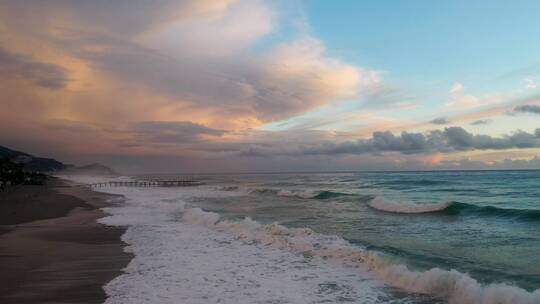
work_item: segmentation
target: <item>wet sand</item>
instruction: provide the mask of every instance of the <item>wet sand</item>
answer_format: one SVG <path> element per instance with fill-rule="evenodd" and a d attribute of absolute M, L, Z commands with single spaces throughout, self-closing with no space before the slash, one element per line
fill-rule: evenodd
<path fill-rule="evenodd" d="M 55 179 L 47 186 L 25 186 L 14 189 L 7 193 L 0 193 L 0 289 L 0 303 L 103 303 L 106 297 L 102 286 L 118 275 L 131 259 L 131 255 L 123 252 L 124 243 L 119 239 L 125 229 L 98 224 L 95 220 L 105 215 L 99 208 L 110 204 L 105 201 L 112 196 L 94 192 L 89 189 Z"/>

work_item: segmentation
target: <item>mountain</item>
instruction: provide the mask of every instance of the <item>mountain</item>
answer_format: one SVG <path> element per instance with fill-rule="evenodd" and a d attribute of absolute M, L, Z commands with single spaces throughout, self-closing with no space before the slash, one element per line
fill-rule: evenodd
<path fill-rule="evenodd" d="M 23 152 L 10 149 L 6 147 L 0 146 L 0 159 L 6 158 L 13 162 L 23 164 L 25 169 L 30 171 L 47 172 L 60 172 L 65 174 L 84 175 L 116 176 L 119 175 L 111 169 L 103 165 L 97 163 L 84 166 L 76 166 L 62 163 L 54 159 L 37 157 Z"/>
<path fill-rule="evenodd" d="M 43 172 L 53 172 L 58 171 L 64 169 L 66 165 L 54 159 L 37 157 L 31 155 L 26 153 L 14 150 L 1 146 L 0 147 L 0 158 L 7 158 L 13 162 L 24 164 L 24 167 L 26 170 Z"/>
<path fill-rule="evenodd" d="M 26 155 L 25 153 L 17 151 L 12 150 L 2 146 L 0 146 L 0 157 L 3 158 L 9 158 L 20 155 Z"/>

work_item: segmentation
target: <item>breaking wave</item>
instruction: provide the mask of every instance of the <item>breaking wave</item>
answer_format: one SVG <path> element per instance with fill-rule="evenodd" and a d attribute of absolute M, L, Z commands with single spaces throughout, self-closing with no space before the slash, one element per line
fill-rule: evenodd
<path fill-rule="evenodd" d="M 409 203 L 397 202 L 386 200 L 381 197 L 376 197 L 370 201 L 368 205 L 373 208 L 378 210 L 395 213 L 418 213 L 439 212 L 449 207 L 453 202 L 444 202 L 432 204 L 423 204 Z"/>
<path fill-rule="evenodd" d="M 217 190 L 222 191 L 235 191 L 239 190 L 239 187 L 237 186 L 225 186 L 217 188 Z"/>
<path fill-rule="evenodd" d="M 464 215 L 485 216 L 505 218 L 513 220 L 526 221 L 540 221 L 540 210 L 530 209 L 521 209 L 499 208 L 492 206 L 481 206 L 458 202 L 444 202 L 428 204 L 421 204 L 406 202 L 398 202 L 386 200 L 381 197 L 376 197 L 368 203 L 369 206 L 375 209 L 388 212 L 397 213 L 407 213 L 411 214 L 416 213 L 428 213 L 437 212 L 449 215 Z"/>
<path fill-rule="evenodd" d="M 288 228 L 276 223 L 264 225 L 249 218 L 239 221 L 231 221 L 223 219 L 216 213 L 204 211 L 198 208 L 185 209 L 182 219 L 185 222 L 231 233 L 238 239 L 251 243 L 257 243 L 310 256 L 334 261 L 346 266 L 350 266 L 367 270 L 388 285 L 411 292 L 430 295 L 446 299 L 453 304 L 474 304 L 478 303 L 489 304 L 527 304 L 540 303 L 540 289 L 533 292 L 529 292 L 521 288 L 505 284 L 497 284 L 483 285 L 468 275 L 455 270 L 446 270 L 435 268 L 425 271 L 412 271 L 406 265 L 393 263 L 376 253 L 353 245 L 340 237 L 319 234 L 308 228 Z"/>
<path fill-rule="evenodd" d="M 249 192 L 253 194 L 264 195 L 275 195 L 283 197 L 287 197 L 305 199 L 319 199 L 321 200 L 330 199 L 343 196 L 351 196 L 352 194 L 330 191 L 308 190 L 290 190 L 267 188 L 262 188 L 260 189 L 255 189 Z"/>
<path fill-rule="evenodd" d="M 480 206 L 464 203 L 457 202 L 453 202 L 445 211 L 446 213 L 451 215 L 468 214 L 476 215 L 481 216 L 488 216 L 505 218 L 522 221 L 540 221 L 540 210 L 534 209 L 522 209 L 500 208 L 495 207 L 491 206 Z"/>

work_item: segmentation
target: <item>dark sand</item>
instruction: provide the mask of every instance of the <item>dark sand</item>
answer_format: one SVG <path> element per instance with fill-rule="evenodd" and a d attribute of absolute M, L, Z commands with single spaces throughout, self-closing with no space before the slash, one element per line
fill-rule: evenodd
<path fill-rule="evenodd" d="M 101 287 L 118 275 L 131 259 L 131 255 L 123 252 L 124 243 L 119 240 L 125 229 L 98 224 L 95 220 L 105 215 L 99 208 L 111 204 L 104 201 L 112 196 L 94 192 L 87 188 L 75 186 L 55 179 L 47 186 L 24 186 L 13 188 L 7 193 L 0 193 L 0 304 L 17 303 L 102 303 L 107 296 Z"/>

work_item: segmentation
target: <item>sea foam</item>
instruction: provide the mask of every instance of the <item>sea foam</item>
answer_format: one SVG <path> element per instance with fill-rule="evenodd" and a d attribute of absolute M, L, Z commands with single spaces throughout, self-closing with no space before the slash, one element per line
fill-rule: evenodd
<path fill-rule="evenodd" d="M 106 303 L 275 303 L 330 303 L 339 302 L 386 303 L 383 299 L 388 298 L 384 285 L 367 274 L 358 273 L 355 269 L 320 260 L 309 259 L 293 250 L 287 250 L 238 237 L 239 233 L 256 233 L 261 224 L 247 219 L 240 222 L 229 222 L 222 219 L 220 215 L 197 208 L 186 207 L 185 199 L 195 196 L 222 196 L 224 191 L 214 191 L 202 188 L 143 188 L 101 188 L 109 193 L 125 195 L 124 204 L 104 209 L 110 215 L 99 220 L 103 224 L 126 226 L 127 230 L 122 238 L 129 246 L 125 248 L 135 256 L 126 268 L 124 274 L 116 278 L 104 287 L 108 296 Z M 282 229 L 280 225 L 274 229 Z"/>
<path fill-rule="evenodd" d="M 405 265 L 391 263 L 375 252 L 362 249 L 337 236 L 331 236 L 319 234 L 308 228 L 288 228 L 276 223 L 264 225 L 247 218 L 242 221 L 236 221 L 220 220 L 218 214 L 211 212 L 205 212 L 197 208 L 185 210 L 183 219 L 189 223 L 198 224 L 203 224 L 207 227 L 232 233 L 239 239 L 249 242 L 255 242 L 271 247 L 303 254 L 305 256 L 319 257 L 323 260 L 331 260 L 345 266 L 368 271 L 387 284 L 410 292 L 426 294 L 446 299 L 451 303 L 460 304 L 527 304 L 540 303 L 540 289 L 531 293 L 521 288 L 504 284 L 497 284 L 483 285 L 468 275 L 455 270 L 446 270 L 435 268 L 425 271 L 412 271 Z"/>
<path fill-rule="evenodd" d="M 530 292 L 517 287 L 504 284 L 482 285 L 468 275 L 454 270 L 432 269 L 425 271 L 410 270 L 406 265 L 393 263 L 379 254 L 351 244 L 338 236 L 320 234 L 308 228 L 289 228 L 277 223 L 263 224 L 248 218 L 238 221 L 225 220 L 219 214 L 188 206 L 184 202 L 192 196 L 223 196 L 225 191 L 212 191 L 203 187 L 195 189 L 144 189 L 119 187 L 103 189 L 108 192 L 123 195 L 127 198 L 123 205 L 104 209 L 111 215 L 99 220 L 105 224 L 129 227 L 122 239 L 129 245 L 126 250 L 136 255 L 123 274 L 105 286 L 108 296 L 107 303 L 266 303 L 270 301 L 284 303 L 310 303 L 346 301 L 368 303 L 393 303 L 384 286 L 392 286 L 409 292 L 423 294 L 445 299 L 450 303 L 471 304 L 527 304 L 540 303 L 540 290 Z M 408 210 L 421 211 L 420 207 L 410 205 Z"/>
<path fill-rule="evenodd" d="M 343 196 L 350 196 L 353 194 L 347 193 L 337 192 L 325 190 L 314 190 L 310 189 L 306 190 L 296 189 L 290 189 L 268 188 L 256 188 L 249 191 L 250 194 L 267 195 L 276 195 L 282 197 L 294 198 L 301 199 L 317 199 L 322 200 L 335 198 Z"/>

